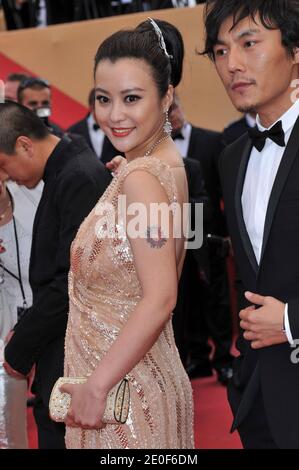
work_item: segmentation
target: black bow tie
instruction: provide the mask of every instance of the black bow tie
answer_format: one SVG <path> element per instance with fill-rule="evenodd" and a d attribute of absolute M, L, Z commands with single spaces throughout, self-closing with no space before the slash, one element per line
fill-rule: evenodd
<path fill-rule="evenodd" d="M 260 131 L 257 127 L 247 129 L 253 144 L 260 153 L 263 149 L 265 144 L 266 139 L 269 138 L 279 146 L 284 147 L 285 145 L 284 132 L 282 126 L 282 122 L 278 121 L 275 125 L 268 130 L 264 131 Z"/>
<path fill-rule="evenodd" d="M 180 140 L 184 140 L 184 137 L 182 133 L 180 132 L 177 133 L 173 135 L 173 140 L 177 140 L 176 139 Z"/>
<path fill-rule="evenodd" d="M 99 126 L 97 123 L 94 123 L 93 126 L 93 130 L 95 131 L 99 130 L 100 127 Z"/>

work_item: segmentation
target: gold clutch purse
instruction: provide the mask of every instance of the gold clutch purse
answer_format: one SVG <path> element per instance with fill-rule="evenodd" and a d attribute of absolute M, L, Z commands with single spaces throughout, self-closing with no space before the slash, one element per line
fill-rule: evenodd
<path fill-rule="evenodd" d="M 125 378 L 111 389 L 107 396 L 106 406 L 102 421 L 107 424 L 124 424 L 126 421 L 128 416 L 130 404 L 130 393 L 128 380 Z M 82 384 L 86 382 L 87 378 L 81 377 L 60 377 L 56 382 L 51 393 L 49 405 L 49 412 L 51 419 L 57 422 L 63 422 L 67 414 L 71 401 L 71 395 L 60 391 L 59 388 L 64 384 Z"/>

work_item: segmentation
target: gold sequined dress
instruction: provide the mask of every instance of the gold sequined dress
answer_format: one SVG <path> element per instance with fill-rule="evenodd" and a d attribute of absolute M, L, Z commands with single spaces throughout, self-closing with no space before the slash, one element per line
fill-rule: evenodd
<path fill-rule="evenodd" d="M 167 193 L 170 202 L 176 202 L 176 185 L 172 172 L 166 164 L 153 157 L 141 157 L 123 166 L 95 207 L 82 224 L 72 245 L 69 284 L 70 309 L 65 344 L 65 376 L 85 376 L 91 373 L 108 350 L 140 300 L 142 294 L 129 241 L 126 236 L 122 212 L 118 210 L 118 198 L 124 178 L 134 169 L 143 169 L 156 176 Z M 68 427 L 66 433 L 66 444 L 68 448 L 110 449 L 125 448 L 132 449 L 193 448 L 193 401 L 191 385 L 183 367 L 175 344 L 171 320 L 164 328 L 152 348 L 128 375 L 131 394 L 131 405 L 127 423 L 122 425 L 108 425 L 102 430 L 84 430 Z M 113 237 L 102 237 L 108 226 L 116 229 Z"/>

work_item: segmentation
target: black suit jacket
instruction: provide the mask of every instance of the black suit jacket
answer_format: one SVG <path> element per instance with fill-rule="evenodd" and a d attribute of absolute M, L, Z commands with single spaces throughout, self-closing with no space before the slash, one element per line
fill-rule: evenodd
<path fill-rule="evenodd" d="M 228 145 L 232 143 L 244 134 L 250 128 L 245 117 L 242 118 L 232 123 L 224 129 L 223 134 L 223 141 L 224 141 L 226 145 Z"/>
<path fill-rule="evenodd" d="M 208 230 L 213 233 L 223 236 L 227 236 L 227 230 L 225 218 L 221 208 L 221 202 L 222 196 L 218 168 L 219 158 L 224 146 L 221 133 L 192 126 L 189 145 L 187 153 L 187 157 L 194 159 L 200 162 L 206 190 L 210 199 L 213 212 L 212 218 Z"/>
<path fill-rule="evenodd" d="M 298 140 L 299 118 L 296 123 L 280 164 L 270 197 L 266 216 L 260 265 L 258 266 L 245 225 L 242 213 L 241 197 L 246 170 L 252 146 L 246 134 L 224 150 L 220 160 L 220 172 L 229 230 L 232 242 L 239 275 L 243 285 L 243 291 L 248 290 L 264 295 L 271 296 L 289 304 L 289 319 L 293 339 L 299 338 L 299 264 L 298 260 L 299 220 L 299 144 Z M 273 439 L 280 448 L 299 448 L 299 435 L 298 431 L 299 413 L 298 399 L 299 387 L 299 364 L 292 363 L 291 358 L 292 348 L 286 343 L 257 350 L 253 350 L 248 342 L 241 335 L 237 343 L 240 354 L 235 363 L 235 372 L 229 390 L 229 399 L 235 416 L 234 427 L 239 425 L 250 409 L 260 386 L 262 391 L 267 419 Z"/>
<path fill-rule="evenodd" d="M 12 367 L 23 374 L 27 374 L 35 363 L 37 364 L 36 378 L 45 401 L 47 402 L 55 380 L 63 373 L 63 349 L 68 310 L 68 275 L 70 264 L 70 246 L 81 223 L 94 206 L 110 182 L 110 174 L 96 158 L 81 137 L 73 139 L 65 136 L 54 149 L 47 162 L 44 174 L 44 188 L 34 221 L 30 268 L 30 282 L 33 293 L 33 304 L 16 325 L 14 335 L 5 348 L 5 358 Z"/>
<path fill-rule="evenodd" d="M 74 16 L 75 0 L 67 0 L 69 1 L 61 0 L 46 0 L 47 22 L 49 25 L 54 24 L 65 23 L 70 22 L 74 20 Z"/>
<path fill-rule="evenodd" d="M 204 270 L 207 278 L 209 277 L 209 263 L 208 248 L 205 237 L 207 231 L 204 229 L 210 225 L 212 216 L 212 209 L 209 197 L 206 190 L 200 162 L 188 157 L 183 159 L 184 163 L 188 185 L 189 197 L 189 202 L 191 206 L 191 227 L 193 231 L 195 228 L 195 206 L 198 202 L 203 204 L 203 227 L 204 231 L 203 236 L 203 246 L 198 249 L 187 250 L 186 260 L 190 254 L 195 259 L 199 267 Z"/>
<path fill-rule="evenodd" d="M 95 149 L 94 149 L 91 141 L 88 127 L 87 118 L 82 120 L 69 127 L 68 132 L 79 135 L 83 136 L 86 142 L 96 155 Z M 105 135 L 101 156 L 101 160 L 104 164 L 108 162 L 117 155 L 120 155 L 120 153 L 111 143 L 109 139 Z"/>

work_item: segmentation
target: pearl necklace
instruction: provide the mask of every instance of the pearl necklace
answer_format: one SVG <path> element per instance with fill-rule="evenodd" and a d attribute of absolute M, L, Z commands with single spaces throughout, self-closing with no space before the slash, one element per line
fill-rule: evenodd
<path fill-rule="evenodd" d="M 154 149 L 161 143 L 166 140 L 169 136 L 168 134 L 164 134 L 164 136 L 159 139 L 145 152 L 144 157 L 146 157 L 150 156 Z"/>

